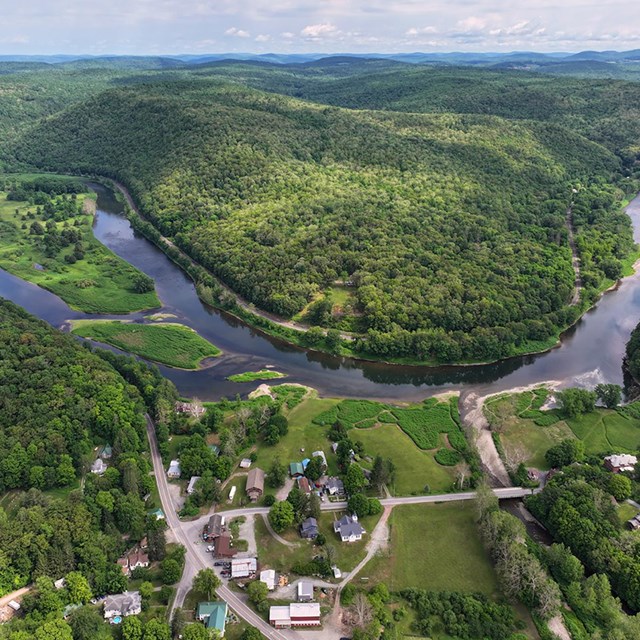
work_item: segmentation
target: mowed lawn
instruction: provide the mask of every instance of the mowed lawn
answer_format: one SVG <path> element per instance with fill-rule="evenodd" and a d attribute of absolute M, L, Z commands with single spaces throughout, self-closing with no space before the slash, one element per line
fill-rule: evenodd
<path fill-rule="evenodd" d="M 312 397 L 305 400 L 288 413 L 289 429 L 287 435 L 280 440 L 276 446 L 261 446 L 257 452 L 257 460 L 255 465 L 267 471 L 275 458 L 279 458 L 283 465 L 288 466 L 290 462 L 299 461 L 310 456 L 313 451 L 321 450 L 325 453 L 329 466 L 329 474 L 336 474 L 338 470 L 335 456 L 331 451 L 331 443 L 327 437 L 328 428 L 312 424 L 312 419 L 320 413 L 329 409 L 338 404 L 339 400 L 335 399 L 321 399 Z"/>
<path fill-rule="evenodd" d="M 440 465 L 435 460 L 432 451 L 425 451 L 418 448 L 411 439 L 396 424 L 382 424 L 376 427 L 352 430 L 349 434 L 353 439 L 362 441 L 369 456 L 373 452 L 393 461 L 396 469 L 395 474 L 395 481 L 388 487 L 392 494 L 400 496 L 425 493 L 441 493 L 449 491 L 454 480 L 452 468 Z"/>
<path fill-rule="evenodd" d="M 368 583 L 385 582 L 391 591 L 410 587 L 432 590 L 446 590 L 466 592 L 480 592 L 490 595 L 497 593 L 498 587 L 495 572 L 477 533 L 472 503 L 467 502 L 396 506 L 390 516 L 391 544 L 389 551 L 370 561 L 360 574 L 360 578 L 368 578 Z"/>
<path fill-rule="evenodd" d="M 29 226 L 34 219 L 29 217 L 23 230 L 23 215 L 36 211 L 36 207 L 25 202 L 6 201 L 6 193 L 0 191 L 0 267 L 21 278 L 44 288 L 59 296 L 72 308 L 91 313 L 123 313 L 159 307 L 160 302 L 155 292 L 137 293 L 134 289 L 134 279 L 141 272 L 117 256 L 95 239 L 92 228 L 93 220 L 93 205 L 89 206 L 70 221 L 81 234 L 86 257 L 70 265 L 64 258 L 74 251 L 74 246 L 66 246 L 54 257 L 48 257 L 39 245 L 40 237 L 29 234 Z M 89 193 L 78 196 L 79 204 L 85 199 L 90 200 L 93 196 Z M 58 229 L 62 231 L 65 222 L 57 222 Z"/>
<path fill-rule="evenodd" d="M 81 320 L 73 322 L 73 334 L 108 344 L 150 360 L 178 368 L 189 369 L 197 369 L 202 360 L 208 357 L 218 356 L 221 352 L 217 347 L 203 338 L 192 329 L 183 325 L 168 323 L 148 325 L 104 320 Z"/>
<path fill-rule="evenodd" d="M 576 436 L 585 443 L 585 449 L 587 453 L 597 453 L 613 449 L 619 452 L 636 452 L 640 446 L 640 421 L 628 418 L 615 411 L 603 409 L 598 409 L 594 412 L 566 420 L 568 425 Z"/>

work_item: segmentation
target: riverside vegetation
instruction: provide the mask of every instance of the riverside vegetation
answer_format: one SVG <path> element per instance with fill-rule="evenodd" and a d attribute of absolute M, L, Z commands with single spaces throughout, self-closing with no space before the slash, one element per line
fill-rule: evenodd
<path fill-rule="evenodd" d="M 0 176 L 4 191 L 0 191 L 0 267 L 24 279 L 51 291 L 59 296 L 73 308 L 92 313 L 123 313 L 160 306 L 152 280 L 117 256 L 95 239 L 92 230 L 95 203 L 85 186 L 77 180 L 62 177 L 18 176 Z"/>
<path fill-rule="evenodd" d="M 621 199 L 635 188 L 635 146 L 639 138 L 634 109 L 640 89 L 632 83 L 551 78 L 483 70 L 385 69 L 328 62 L 286 70 L 256 65 L 223 65 L 134 76 L 125 70 L 108 70 L 121 86 L 104 92 L 106 69 L 84 100 L 68 100 L 72 107 L 47 121 L 34 121 L 18 142 L 2 152 L 9 165 L 36 164 L 49 170 L 98 173 L 116 178 L 128 186 L 142 211 L 160 232 L 240 294 L 263 309 L 336 332 L 310 331 L 302 338 L 282 329 L 281 336 L 318 348 L 388 360 L 430 362 L 485 361 L 551 346 L 602 290 L 627 270 L 633 249 L 629 219 L 619 212 Z M 570 307 L 574 280 L 566 224 L 566 210 L 573 198 L 573 217 L 583 285 L 580 302 Z M 214 303 L 235 310 L 232 298 L 203 278 L 204 292 Z M 54 86 L 73 82 L 63 73 L 33 76 Z M 12 74 L 3 83 L 25 87 L 25 75 Z M 355 332 L 356 340 L 342 341 L 339 330 Z M 281 93 L 296 94 L 317 103 L 304 102 Z M 248 312 L 242 316 L 258 325 L 262 323 Z M 467 87 L 457 107 L 461 84 Z"/>

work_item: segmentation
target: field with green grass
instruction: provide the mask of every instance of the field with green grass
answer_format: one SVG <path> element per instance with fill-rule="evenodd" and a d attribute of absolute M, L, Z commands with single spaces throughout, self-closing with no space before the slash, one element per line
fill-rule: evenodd
<path fill-rule="evenodd" d="M 46 249 L 46 237 L 50 232 L 40 235 L 29 232 L 33 223 L 38 222 L 45 228 L 46 222 L 43 214 L 37 215 L 40 207 L 24 201 L 7 201 L 7 192 L 0 191 L 0 267 L 21 278 L 44 288 L 59 296 L 72 308 L 91 313 L 122 313 L 159 307 L 160 302 L 155 292 L 137 293 L 134 288 L 135 279 L 143 274 L 117 256 L 95 239 L 92 230 L 94 203 L 93 194 L 87 193 L 71 197 L 76 198 L 77 206 L 73 216 L 64 220 L 55 220 L 57 232 L 62 234 L 67 228 L 79 232 L 83 256 L 72 263 L 75 248 L 73 244 L 62 248 L 54 254 Z M 62 203 L 62 196 L 55 196 L 54 207 Z"/>
<path fill-rule="evenodd" d="M 97 320 L 79 320 L 73 322 L 73 334 L 108 344 L 147 359 L 177 368 L 188 369 L 198 369 L 203 359 L 220 355 L 221 351 L 190 328 L 180 324 L 168 323 L 145 325 L 117 321 Z"/>
<path fill-rule="evenodd" d="M 446 590 L 468 592 L 480 592 L 490 595 L 495 594 L 498 588 L 495 573 L 476 530 L 472 504 L 463 502 L 426 505 L 408 505 L 395 507 L 390 517 L 391 544 L 387 552 L 373 558 L 360 573 L 361 578 L 369 578 L 368 583 L 385 582 L 391 591 L 412 587 L 433 590 Z"/>
<path fill-rule="evenodd" d="M 547 450 L 564 439 L 577 438 L 584 442 L 586 454 L 597 454 L 614 451 L 619 453 L 634 452 L 640 447 L 640 420 L 614 410 L 598 408 L 593 412 L 572 418 L 563 419 L 559 410 L 541 411 L 535 406 L 542 404 L 535 399 L 543 396 L 541 391 L 518 394 L 504 395 L 493 398 L 485 403 L 484 412 L 491 425 L 500 435 L 500 440 L 508 459 L 522 459 L 526 465 L 545 470 L 549 468 L 544 456 Z"/>
<path fill-rule="evenodd" d="M 238 383 L 251 382 L 261 380 L 266 380 L 279 379 L 287 377 L 286 374 L 271 370 L 263 369 L 263 370 L 251 372 L 247 372 L 232 375 L 227 378 L 230 381 Z"/>
<path fill-rule="evenodd" d="M 450 402 L 431 401 L 404 409 L 366 400 L 347 400 L 308 398 L 288 413 L 289 431 L 274 447 L 260 446 L 256 464 L 266 470 L 276 456 L 285 465 L 309 456 L 314 450 L 323 450 L 327 456 L 330 474 L 338 473 L 336 457 L 331 451 L 328 435 L 331 426 L 339 419 L 349 431 L 349 437 L 364 444 L 365 456 L 360 462 L 365 469 L 372 464 L 368 461 L 378 455 L 392 460 L 396 468 L 395 482 L 389 488 L 394 495 L 418 495 L 426 493 L 441 493 L 451 490 L 455 477 L 454 467 L 437 464 L 435 456 L 439 449 L 445 449 L 453 454 L 458 454 L 452 446 L 462 447 L 466 442 L 452 415 L 452 410 L 457 417 L 457 397 Z M 416 445 L 415 439 L 421 439 L 431 445 L 431 449 L 423 449 Z M 401 428 L 400 421 L 409 430 L 413 427 L 413 438 Z"/>

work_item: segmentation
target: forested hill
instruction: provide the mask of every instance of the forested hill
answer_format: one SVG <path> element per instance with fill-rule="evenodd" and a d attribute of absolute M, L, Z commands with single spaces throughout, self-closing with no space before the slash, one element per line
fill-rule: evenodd
<path fill-rule="evenodd" d="M 615 212 L 615 189 L 605 185 L 619 170 L 619 160 L 604 148 L 564 128 L 476 115 L 383 113 L 326 107 L 214 81 L 148 82 L 104 93 L 41 123 L 24 136 L 15 150 L 19 160 L 57 171 L 94 171 L 119 178 L 128 185 L 148 216 L 165 233 L 237 291 L 262 308 L 290 317 L 339 279 L 353 280 L 361 330 L 370 332 L 367 347 L 385 355 L 407 355 L 451 361 L 461 357 L 483 359 L 511 354 L 519 343 L 544 340 L 575 317 L 575 309 L 566 309 L 573 287 L 571 256 L 566 238 L 565 215 L 573 187 L 581 182 L 580 203 L 590 217 L 580 229 L 579 240 L 589 250 L 583 265 L 588 289 L 618 269 L 631 244 L 629 220 Z"/>

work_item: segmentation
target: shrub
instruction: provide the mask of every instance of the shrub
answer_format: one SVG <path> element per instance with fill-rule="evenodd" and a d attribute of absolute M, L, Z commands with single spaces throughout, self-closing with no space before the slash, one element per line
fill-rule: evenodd
<path fill-rule="evenodd" d="M 455 450 L 451 449 L 442 448 L 434 455 L 435 459 L 440 465 L 447 466 L 454 466 L 461 461 L 461 456 L 459 452 Z"/>

